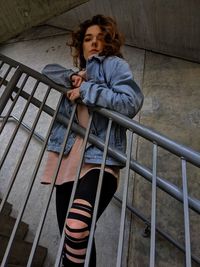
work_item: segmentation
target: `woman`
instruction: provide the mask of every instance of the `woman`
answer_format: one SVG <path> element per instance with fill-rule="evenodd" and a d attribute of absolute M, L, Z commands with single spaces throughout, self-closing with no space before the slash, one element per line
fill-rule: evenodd
<path fill-rule="evenodd" d="M 80 70 L 77 74 L 71 70 L 67 70 L 58 65 L 49 65 L 44 68 L 43 73 L 48 77 L 58 83 L 68 87 L 70 79 L 72 87 L 63 98 L 60 111 L 65 116 L 70 116 L 73 102 L 80 99 L 84 105 L 79 104 L 76 111 L 77 117 L 76 121 L 83 127 L 87 127 L 88 120 L 90 111 L 90 107 L 99 106 L 113 110 L 133 118 L 142 106 L 143 96 L 140 90 L 134 81 L 129 67 L 127 63 L 123 58 L 120 50 L 122 45 L 122 39 L 115 22 L 112 18 L 101 15 L 96 15 L 93 18 L 82 23 L 77 31 L 72 34 L 72 41 L 71 45 L 74 62 Z M 83 139 L 72 132 L 69 136 L 56 182 L 56 203 L 57 215 L 60 231 L 65 227 L 65 237 L 63 266 L 84 266 L 85 258 L 93 211 L 103 152 L 93 145 L 89 144 L 85 152 L 79 180 L 74 199 L 67 218 L 66 217 L 69 201 L 80 158 Z M 117 188 L 117 179 L 119 175 L 119 171 L 123 166 L 109 155 L 106 160 L 106 164 L 101 192 L 98 214 L 98 218 L 106 208 L 113 196 Z M 45 183 L 51 183 L 51 177 L 54 171 L 64 136 L 64 126 L 56 122 L 53 129 L 48 146 L 49 153 L 46 168 L 42 182 Z M 113 122 L 111 130 L 109 145 L 124 152 L 126 148 L 126 130 Z M 91 132 L 103 140 L 105 140 L 108 119 L 97 113 L 94 113 L 91 128 Z M 93 246 L 90 262 L 91 267 L 96 266 L 95 246 Z"/>

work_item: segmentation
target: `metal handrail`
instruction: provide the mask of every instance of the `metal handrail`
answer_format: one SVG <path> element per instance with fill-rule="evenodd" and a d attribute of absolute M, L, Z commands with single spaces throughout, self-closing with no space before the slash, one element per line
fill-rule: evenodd
<path fill-rule="evenodd" d="M 177 248 L 184 253 L 185 253 L 185 248 L 178 242 L 172 238 L 172 237 L 157 226 L 156 227 L 156 232 L 160 234 L 163 237 Z M 126 204 L 126 208 L 132 213 L 145 223 L 146 227 L 146 228 L 151 226 L 151 223 L 148 218 L 147 218 L 138 210 L 131 205 L 130 204 Z M 33 135 L 36 139 L 42 143 L 46 142 L 45 141 L 45 139 L 43 136 L 36 132 L 34 132 Z M 21 125 L 25 130 L 29 132 L 31 131 L 31 127 L 25 123 L 23 122 L 22 121 Z M 114 199 L 118 202 L 122 204 L 122 200 L 120 196 L 116 194 L 114 195 Z M 200 260 L 197 256 L 193 255 L 191 255 L 192 258 L 196 263 L 200 264 Z M 19 122 L 19 120 L 16 116 L 12 115 L 11 115 L 9 119 L 12 120 L 14 121 L 12 122 Z M 0 119 L 2 119 L 5 117 L 1 116 L 0 115 Z"/>
<path fill-rule="evenodd" d="M 102 108 L 93 108 L 93 110 L 109 118 L 111 118 L 122 126 L 132 130 L 135 133 L 152 142 L 158 143 L 157 145 L 171 152 L 193 164 L 198 167 L 200 167 L 200 153 L 188 147 L 184 146 L 157 132 L 135 121 L 130 119 L 123 115 L 116 112 L 112 111 Z M 63 93 L 67 92 L 65 88 L 56 84 L 36 71 L 29 68 L 10 59 L 9 60 L 9 64 L 13 63 L 13 66 L 20 66 L 20 71 L 31 74 L 31 76 L 58 90 Z M 164 179 L 157 176 L 157 182 L 159 187 L 163 190 L 168 193 L 175 198 L 180 201 L 183 199 L 181 190 L 177 187 L 172 184 Z M 133 160 L 131 162 L 131 168 L 136 172 L 151 182 L 152 174 L 148 169 L 143 167 L 138 163 Z M 108 152 L 111 156 L 116 157 L 116 159 L 123 163 L 127 162 L 126 161 L 126 157 L 121 153 L 112 149 L 108 150 Z M 196 199 L 188 197 L 189 201 L 189 206 L 194 210 L 200 213 L 200 201 Z M 82 136 L 84 136 L 84 129 L 78 128 L 80 127 L 74 124 L 73 130 Z M 103 144 L 98 142 L 91 136 L 90 141 L 101 149 L 103 149 Z M 53 116 L 54 110 L 44 104 L 44 111 Z M 68 124 L 67 118 L 62 117 L 62 115 L 58 115 L 58 120 L 66 125 Z M 30 102 L 39 107 L 41 102 L 33 97 Z M 30 96 L 26 92 L 22 92 L 20 95 L 26 99 Z M 15 87 L 15 92 L 18 92 L 19 88 Z M 3 56 L 4 61 L 8 59 L 7 57 Z M 0 55 L 1 60 L 2 55 Z"/>
<path fill-rule="evenodd" d="M 152 183 L 152 197 L 154 197 L 154 201 L 152 203 L 152 219 L 152 229 L 153 233 L 151 236 L 151 266 L 154 266 L 155 238 L 155 230 L 158 231 L 157 226 L 155 229 L 155 207 L 153 211 L 155 204 L 156 191 L 155 188 L 157 186 L 179 201 L 183 202 L 184 206 L 185 237 L 187 242 L 186 247 L 186 263 L 188 267 L 191 265 L 190 258 L 194 259 L 195 261 L 199 263 L 199 259 L 191 254 L 188 213 L 188 206 L 199 214 L 200 212 L 200 201 L 187 195 L 186 170 L 185 162 L 189 162 L 198 167 L 200 167 L 200 153 L 186 146 L 184 146 L 161 134 L 147 127 L 116 112 L 103 108 L 96 107 L 91 109 L 109 119 L 111 123 L 113 121 L 134 133 L 148 140 L 153 143 L 155 150 L 159 146 L 181 158 L 182 162 L 183 191 L 173 184 L 156 175 L 156 167 L 155 162 L 157 158 L 157 153 L 155 154 L 153 162 L 153 172 L 140 164 L 135 160 L 130 158 L 128 167 Z M 41 109 L 53 117 L 55 112 L 52 108 L 27 93 L 16 86 L 17 82 L 24 72 L 34 78 L 38 81 L 48 85 L 49 88 L 53 88 L 62 93 L 66 93 L 66 88 L 63 87 L 56 84 L 38 72 L 26 66 L 0 54 L 1 65 L 5 62 L 9 64 L 9 72 L 12 67 L 16 69 L 11 80 L 8 82 L 5 77 L 0 80 L 1 83 L 7 86 L 7 89 L 0 99 L 0 114 L 1 114 L 8 100 L 13 92 L 15 92 L 22 97 L 39 108 L 43 105 Z M 128 156 L 115 149 L 104 144 L 104 142 L 92 134 L 89 134 L 88 141 L 104 151 L 105 148 L 106 153 L 125 165 Z M 71 121 L 71 129 L 84 138 L 86 130 L 75 123 Z M 59 114 L 58 113 L 57 120 L 67 126 L 72 118 L 66 118 Z M 34 249 L 29 260 L 31 263 L 34 253 Z M 5 202 L 4 198 L 0 206 L 1 209 Z M 122 241 L 123 233 L 120 233 L 120 241 Z M 120 265 L 121 257 L 119 256 L 118 264 Z M 122 248 L 119 248 L 119 254 L 121 255 Z M 179 245 L 177 246 L 183 251 L 185 250 Z M 7 260 L 5 256 L 3 267 Z M 88 263 L 89 257 L 89 253 L 86 258 Z M 126 197 L 122 200 L 126 202 Z M 28 129 L 27 125 L 23 126 Z M 103 172 L 103 165 L 101 169 Z M 36 239 L 35 244 L 38 243 Z M 168 238 L 169 241 L 172 238 Z"/>
<path fill-rule="evenodd" d="M 156 227 L 156 232 L 158 233 L 168 241 L 181 251 L 185 253 L 185 248 L 178 242 L 172 238 L 172 237 L 157 226 Z M 150 227 L 151 225 L 151 223 L 148 218 L 147 218 L 138 210 L 131 205 L 130 204 L 126 204 L 126 208 L 132 213 L 145 223 L 146 227 Z M 42 143 L 44 143 L 45 139 L 45 138 L 38 133 L 34 131 L 33 135 L 36 139 Z M 28 125 L 22 122 L 21 125 L 25 130 L 29 132 L 31 131 L 31 127 Z M 122 204 L 122 200 L 120 196 L 116 194 L 115 193 L 114 198 L 118 202 Z M 196 256 L 195 255 L 191 255 L 192 259 L 197 263 L 200 264 L 200 259 Z M 19 122 L 19 120 L 16 116 L 12 115 L 9 117 L 15 122 Z M 0 115 L 0 119 L 2 119 L 5 117 L 1 117 Z"/>
<path fill-rule="evenodd" d="M 151 136 L 159 137 L 158 133 L 154 133 L 154 131 L 145 127 L 140 124 L 129 119 L 124 116 L 113 111 L 109 111 L 105 109 L 99 108 L 94 108 L 95 111 L 105 115 L 106 113 L 110 117 L 115 121 L 125 127 L 125 121 L 127 122 L 128 128 L 138 135 L 143 131 L 142 135 L 153 142 L 159 141 L 158 145 L 160 144 L 159 140 L 152 140 Z M 176 186 L 163 178 L 157 176 L 157 186 L 164 191 L 172 196 L 179 201 L 183 203 L 183 198 L 182 191 Z M 152 178 L 152 172 L 134 160 L 132 159 L 130 164 L 130 168 L 140 175 L 146 179 L 151 182 Z M 200 157 L 200 153 L 197 152 L 191 149 L 176 143 L 176 153 L 180 155 L 181 151 L 190 153 L 190 162 L 199 167 Z M 109 147 L 108 150 L 108 154 L 124 164 L 126 163 L 126 155 L 118 151 L 113 148 Z M 192 209 L 198 213 L 200 213 L 200 201 L 192 197 L 188 196 L 189 205 L 191 209 Z M 99 139 L 92 134 L 90 134 L 89 138 L 89 142 L 95 145 L 103 151 L 104 143 Z M 85 129 L 74 122 L 72 126 L 73 131 L 80 135 L 84 137 L 85 133 Z M 160 141 L 164 140 L 167 144 L 166 149 L 169 149 L 170 145 L 174 144 L 175 142 L 168 138 L 160 135 Z M 69 119 L 65 117 L 58 113 L 57 120 L 67 126 Z M 43 110 L 49 115 L 53 116 L 54 110 L 50 107 L 45 104 Z M 41 104 L 39 100 L 33 97 L 30 102 L 39 108 Z M 29 94 L 23 91 L 20 95 L 25 99 L 29 99 Z M 18 92 L 19 88 L 15 88 L 15 91 Z M 162 147 L 165 148 L 165 144 L 162 143 Z M 122 119 L 121 123 L 119 120 L 120 116 Z M 62 90 L 62 87 L 59 89 Z M 138 131 L 137 126 L 139 129 Z"/>
<path fill-rule="evenodd" d="M 94 107 L 93 110 L 109 118 L 112 118 L 114 121 L 128 129 L 128 128 L 132 130 L 137 134 L 142 137 L 152 142 L 155 142 L 159 146 L 180 157 L 182 157 L 189 162 L 193 164 L 198 167 L 200 167 L 200 152 L 196 151 L 173 140 L 160 133 L 155 130 L 145 126 L 117 112 L 113 111 L 103 108 L 98 107 Z M 55 83 L 40 73 L 20 63 L 1 54 L 0 55 L 0 60 L 4 60 L 14 67 L 20 67 L 21 72 L 29 73 L 33 77 L 37 79 L 51 87 L 52 87 L 62 93 L 66 93 L 67 89 L 66 88 Z"/>

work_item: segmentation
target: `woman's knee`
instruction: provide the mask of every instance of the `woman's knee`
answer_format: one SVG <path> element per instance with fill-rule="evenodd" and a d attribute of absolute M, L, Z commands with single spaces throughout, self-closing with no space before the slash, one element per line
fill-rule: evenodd
<path fill-rule="evenodd" d="M 66 221 L 65 233 L 69 236 L 76 239 L 83 239 L 87 237 L 88 237 L 89 233 L 88 225 L 84 222 L 76 219 L 69 219 L 69 217 Z"/>
<path fill-rule="evenodd" d="M 87 237 L 88 237 L 91 222 L 92 212 L 92 207 L 89 202 L 84 201 L 86 200 L 79 199 L 75 199 L 71 208 L 70 209 L 69 214 L 66 220 L 65 231 L 66 235 L 76 239 L 83 239 Z"/>
<path fill-rule="evenodd" d="M 89 206 L 88 203 L 83 203 L 83 201 L 77 201 L 75 200 L 69 212 L 68 216 L 66 220 L 65 229 L 65 254 L 66 258 L 76 263 L 83 263 L 85 258 L 87 246 L 89 235 L 92 212 L 92 208 L 90 204 Z"/>

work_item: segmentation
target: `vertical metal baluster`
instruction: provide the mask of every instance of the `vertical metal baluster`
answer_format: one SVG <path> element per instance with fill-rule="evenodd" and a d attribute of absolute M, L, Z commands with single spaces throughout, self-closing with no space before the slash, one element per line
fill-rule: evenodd
<path fill-rule="evenodd" d="M 43 140 L 44 142 L 42 149 L 39 156 L 32 176 L 27 190 L 26 195 L 24 199 L 24 202 L 19 213 L 18 218 L 17 216 L 17 221 L 20 221 L 23 215 L 26 205 L 32 189 L 33 185 L 34 182 L 40 166 L 44 153 L 46 150 L 47 143 L 50 135 L 52 131 L 52 129 L 56 119 L 60 106 L 62 98 L 62 95 L 59 100 L 50 125 L 45 139 Z M 29 131 L 30 131 L 30 126 L 29 129 L 28 127 Z"/>
<path fill-rule="evenodd" d="M 4 64 L 3 60 L 2 62 L 1 60 L 0 69 L 1 69 Z"/>
<path fill-rule="evenodd" d="M 33 134 L 35 130 L 35 128 L 37 124 L 43 109 L 43 107 L 45 103 L 50 92 L 50 87 L 49 87 L 45 95 L 44 99 L 35 119 L 28 139 L 27 140 L 20 158 L 18 162 L 17 166 L 14 173 L 15 173 L 14 177 L 12 177 L 12 184 L 13 184 L 24 157 Z M 21 210 L 16 221 L 12 232 L 3 258 L 1 265 L 1 267 L 3 267 L 7 265 L 8 258 L 10 254 L 14 239 L 19 225 L 22 214 L 24 209 L 22 210 Z M 7 199 L 8 195 L 7 195 L 3 198 L 6 199 Z M 10 192 L 11 189 L 7 191 L 8 192 Z"/>
<path fill-rule="evenodd" d="M 18 82 L 22 74 L 22 72 L 19 67 L 17 67 L 15 72 L 11 79 L 8 83 L 5 90 L 1 96 L 0 99 L 0 115 L 1 115 L 10 97 L 16 86 L 16 85 Z"/>
<path fill-rule="evenodd" d="M 92 121 L 93 117 L 93 113 L 91 113 L 89 119 L 83 143 L 81 151 L 81 156 L 80 161 L 77 172 L 73 187 L 67 212 L 66 217 L 67 219 L 69 212 L 70 208 L 72 205 L 74 199 L 75 193 L 78 183 L 78 182 L 80 175 L 81 170 L 84 157 L 84 155 L 86 148 L 87 142 L 89 135 Z M 60 263 L 63 249 L 65 236 L 65 230 L 63 229 L 62 235 L 58 251 L 56 258 L 55 267 L 58 267 Z"/>
<path fill-rule="evenodd" d="M 120 267 L 122 263 L 122 261 L 123 246 L 124 238 L 125 223 L 126 213 L 127 199 L 128 193 L 128 189 L 130 170 L 130 164 L 132 148 L 133 134 L 133 132 L 129 131 L 128 133 L 127 152 L 127 158 L 125 171 L 124 184 L 123 197 L 122 201 L 121 216 L 120 229 L 118 246 L 117 261 L 116 267 Z"/>
<path fill-rule="evenodd" d="M 9 143 L 8 144 L 4 153 L 0 162 L 0 170 L 2 166 L 10 149 L 16 135 L 22 121 L 25 115 L 31 101 L 31 99 L 33 96 L 36 90 L 39 83 L 39 81 L 37 81 L 30 96 L 29 97 L 23 111 L 21 115 L 17 126 L 16 126 L 11 138 L 10 139 Z M 1 208 L 0 210 L 1 212 Z"/>
<path fill-rule="evenodd" d="M 151 235 L 150 254 L 150 267 L 154 267 L 155 265 L 155 244 L 156 226 L 156 195 L 157 177 L 157 144 L 154 143 L 153 146 L 153 163 L 152 182 L 152 200 L 151 223 Z"/>
<path fill-rule="evenodd" d="M 33 185 L 42 160 L 42 158 L 44 154 L 49 137 L 51 133 L 52 129 L 54 123 L 59 110 L 61 100 L 62 96 L 59 101 L 53 117 L 51 123 L 49 127 L 48 132 L 44 141 L 44 143 L 42 147 L 42 149 L 39 156 L 30 181 L 26 194 L 24 198 L 24 202 L 23 202 L 20 210 L 15 223 L 10 239 L 14 238 L 15 235 L 22 217 L 30 195 Z M 10 240 L 9 241 L 10 243 Z"/>
<path fill-rule="evenodd" d="M 34 171 L 29 184 L 24 201 L 22 205 L 18 215 L 10 238 L 9 243 L 7 246 L 8 247 L 9 245 L 9 249 L 10 251 L 11 241 L 13 238 L 14 240 L 14 237 L 18 228 L 20 222 L 22 217 L 31 192 L 33 184 L 35 180 L 43 155 L 45 151 L 48 140 L 51 133 L 54 122 L 59 110 L 61 99 L 60 97 L 60 99 L 56 109 L 50 125 L 49 128 L 47 135 L 44 142 L 43 147 L 38 158 Z M 6 257 L 7 258 L 9 257 L 8 253 Z M 7 259 L 6 259 L 5 264 L 7 264 Z M 4 265 L 3 261 L 1 267 L 3 267 L 3 263 Z"/>
<path fill-rule="evenodd" d="M 186 259 L 186 267 L 191 267 L 191 249 L 190 232 L 190 226 L 189 217 L 188 200 L 188 195 L 187 178 L 186 163 L 185 159 L 182 158 L 181 160 L 182 164 L 182 175 L 183 193 L 183 199 L 184 215 L 184 219 L 185 237 L 185 241 Z"/>
<path fill-rule="evenodd" d="M 6 72 L 3 78 L 2 79 L 1 81 L 0 79 L 0 88 L 7 77 L 12 68 L 12 66 L 9 66 L 9 67 Z"/>
<path fill-rule="evenodd" d="M 16 166 L 13 174 L 11 178 L 7 189 L 1 202 L 0 207 L 0 212 L 1 212 L 8 197 L 13 185 L 19 169 L 21 165 L 21 163 L 23 159 L 27 148 L 30 141 L 30 135 L 29 138 L 28 138 L 21 154 L 21 156 Z M 3 158 L 1 161 L 0 168 L 1 168 L 6 157 L 13 142 L 13 140 L 16 135 L 20 125 L 20 122 L 17 127 L 16 127 L 11 139 L 3 156 Z M 22 115 L 21 116 L 20 121 L 22 120 L 28 107 L 31 100 L 31 96 L 27 103 Z M 36 90 L 39 83 L 38 80 L 33 91 L 31 95 L 34 94 L 35 90 Z M 31 135 L 32 136 L 33 132 Z"/>
<path fill-rule="evenodd" d="M 1 68 L 3 67 L 4 63 L 2 60 L 0 63 L 0 75 L 2 71 Z M 1 82 L 3 78 L 0 76 L 0 80 Z M 1 85 L 0 88 L 1 90 Z"/>
<path fill-rule="evenodd" d="M 21 92 L 24 87 L 29 76 L 26 73 L 26 75 L 21 86 L 20 85 L 20 89 L 18 91 L 16 96 L 15 97 L 13 102 L 12 103 L 11 108 L 10 106 L 9 110 L 6 115 L 3 119 L 3 121 L 0 128 L 0 133 L 1 133 L 4 127 L 7 122 L 10 115 L 18 99 Z"/>
<path fill-rule="evenodd" d="M 31 267 L 32 262 L 36 251 L 39 240 L 42 230 L 46 216 L 51 199 L 55 184 L 56 180 L 59 170 L 64 152 L 66 143 L 68 139 L 72 124 L 75 116 L 77 105 L 78 104 L 74 104 L 71 116 L 69 122 L 64 138 L 59 156 L 58 161 L 54 174 L 52 178 L 52 183 L 49 190 L 46 204 L 44 209 L 43 210 L 39 224 L 37 228 L 36 234 L 34 240 L 29 258 L 28 260 L 27 267 Z"/>
<path fill-rule="evenodd" d="M 89 265 L 91 252 L 93 243 L 93 239 L 95 230 L 98 209 L 102 185 L 104 172 L 106 161 L 108 147 L 110 135 L 112 123 L 112 119 L 109 118 L 109 120 L 107 130 L 105 143 L 104 148 L 103 157 L 100 172 L 97 190 L 94 208 L 91 226 L 89 237 L 87 250 L 85 262 L 84 267 L 88 267 Z"/>

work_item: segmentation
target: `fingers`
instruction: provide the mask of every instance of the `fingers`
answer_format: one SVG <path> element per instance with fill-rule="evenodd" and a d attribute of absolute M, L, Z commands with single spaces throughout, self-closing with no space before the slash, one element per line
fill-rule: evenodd
<path fill-rule="evenodd" d="M 75 75 L 73 76 L 72 77 L 72 85 L 75 87 L 80 87 L 81 83 L 82 83 L 83 79 L 81 76 Z"/>
<path fill-rule="evenodd" d="M 76 81 L 76 83 L 72 83 L 73 86 L 76 87 L 80 87 L 80 86 L 82 82 L 82 80 L 78 80 L 80 81 Z"/>
<path fill-rule="evenodd" d="M 66 94 L 67 98 L 71 101 L 73 102 L 74 101 L 80 97 L 80 88 L 76 88 L 72 90 L 69 90 Z"/>
<path fill-rule="evenodd" d="M 84 81 L 86 78 L 86 71 L 79 71 L 78 75 L 82 77 Z"/>

